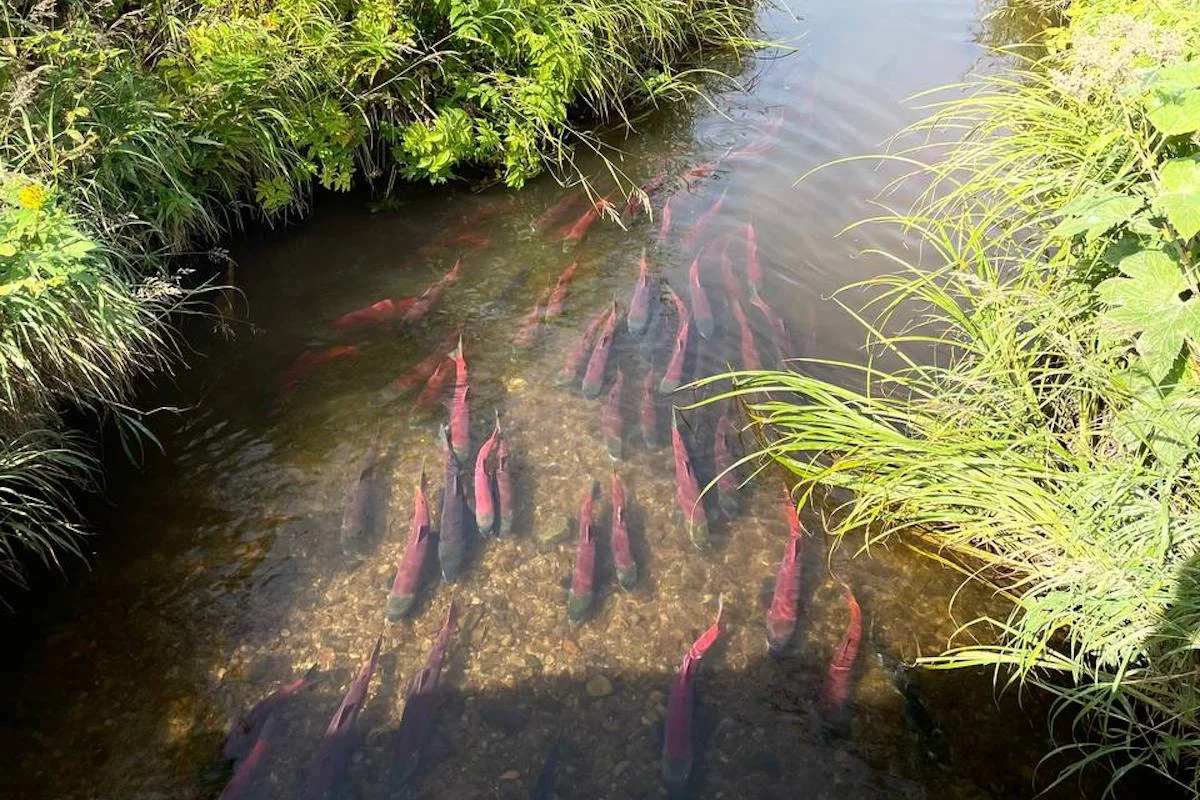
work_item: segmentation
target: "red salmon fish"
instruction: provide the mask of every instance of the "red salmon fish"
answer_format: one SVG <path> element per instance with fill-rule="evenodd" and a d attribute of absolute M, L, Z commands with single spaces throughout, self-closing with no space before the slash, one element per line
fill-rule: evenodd
<path fill-rule="evenodd" d="M 572 577 L 568 598 L 567 619 L 572 623 L 579 623 L 585 618 L 591 607 L 594 595 L 593 587 L 595 556 L 595 536 L 593 515 L 594 503 L 599 485 L 593 481 L 584 500 L 580 511 L 578 533 Z"/>
<path fill-rule="evenodd" d="M 336 359 L 360 354 L 358 346 L 336 345 L 314 350 L 308 350 L 298 356 L 284 372 L 280 382 L 279 392 L 280 396 L 286 396 L 295 390 L 301 382 L 313 369 Z"/>
<path fill-rule="evenodd" d="M 545 318 L 557 317 L 563 313 L 568 286 L 573 279 L 578 269 L 578 262 L 574 261 L 564 269 L 557 280 L 545 310 Z"/>
<path fill-rule="evenodd" d="M 232 776 L 217 800 L 239 800 L 252 798 L 251 787 L 263 761 L 269 752 L 275 727 L 275 717 L 268 717 L 264 722 L 249 751 L 243 760 L 235 768 Z"/>
<path fill-rule="evenodd" d="M 683 381 L 683 373 L 690 332 L 690 315 L 685 308 L 682 313 L 671 356 L 664 374 L 659 386 L 659 393 L 664 394 L 669 394 L 679 388 Z"/>
<path fill-rule="evenodd" d="M 345 772 L 349 762 L 352 727 L 362 708 L 370 681 L 378 659 L 382 641 L 379 636 L 370 655 L 350 685 L 343 700 L 329 724 L 318 748 L 313 769 L 300 796 L 306 800 L 320 800 L 333 791 Z"/>
<path fill-rule="evenodd" d="M 383 391 L 387 396 L 388 400 L 397 398 L 426 382 L 440 363 L 446 359 L 446 353 L 453 345 L 462 332 L 462 326 L 458 326 L 456 329 L 435 345 L 430 354 L 424 359 L 411 367 L 391 382 Z"/>
<path fill-rule="evenodd" d="M 577 380 L 581 370 L 588 361 L 595 341 L 601 328 L 609 317 L 610 309 L 606 308 L 597 314 L 584 332 L 577 340 L 569 352 L 559 376 L 558 383 L 562 385 L 567 385 Z"/>
<path fill-rule="evenodd" d="M 426 289 L 402 314 L 402 321 L 410 324 L 415 323 L 423 319 L 440 299 L 448 287 L 459 279 L 462 260 L 460 256 L 456 261 L 451 269 L 441 278 Z"/>
<path fill-rule="evenodd" d="M 741 360 L 741 368 L 745 370 L 762 370 L 762 365 L 752 329 L 740 302 L 735 299 L 731 301 L 731 308 L 739 329 L 739 340 Z"/>
<path fill-rule="evenodd" d="M 756 232 L 753 223 L 747 222 L 745 226 L 746 260 L 746 277 L 754 293 L 760 293 L 764 284 L 763 272 L 758 257 Z"/>
<path fill-rule="evenodd" d="M 667 707 L 663 751 L 663 778 L 670 797 L 682 797 L 686 795 L 694 760 L 692 718 L 694 707 L 695 674 L 701 660 L 719 637 L 721 610 L 719 605 L 716 619 L 712 625 L 694 641 L 686 654 L 672 681 Z"/>
<path fill-rule="evenodd" d="M 661 215 L 660 225 L 657 238 L 660 245 L 666 242 L 670 234 L 672 225 L 672 214 L 673 204 L 679 194 L 674 194 L 668 197 L 662 208 Z"/>
<path fill-rule="evenodd" d="M 624 376 L 622 370 L 618 367 L 615 381 L 607 396 L 602 413 L 602 431 L 608 455 L 614 460 L 620 460 L 622 456 L 622 433 L 623 425 L 621 404 L 624 384 Z"/>
<path fill-rule="evenodd" d="M 777 656 L 782 654 L 793 635 L 796 627 L 801 575 L 801 564 L 800 557 L 803 541 L 803 531 L 792 496 L 785 486 L 783 500 L 789 526 L 789 536 L 783 559 L 778 567 L 772 601 L 766 616 L 766 636 L 769 653 Z"/>
<path fill-rule="evenodd" d="M 348 331 L 373 325 L 385 323 L 393 319 L 410 308 L 417 298 L 413 295 L 396 300 L 385 298 L 365 307 L 348 312 L 336 318 L 330 323 L 332 327 L 341 331 Z"/>
<path fill-rule="evenodd" d="M 704 251 L 702 247 L 693 260 L 689 270 L 689 289 L 692 302 L 692 316 L 696 324 L 697 332 L 705 339 L 711 338 L 714 332 L 714 320 L 707 294 L 699 279 L 699 263 Z"/>
<path fill-rule="evenodd" d="M 285 684 L 254 705 L 250 711 L 234 723 L 227 737 L 223 750 L 225 757 L 231 760 L 247 759 L 269 718 L 288 699 L 314 683 L 318 677 L 318 667 L 314 663 L 304 675 Z"/>
<path fill-rule="evenodd" d="M 677 489 L 676 494 L 677 503 L 689 530 L 689 538 L 695 547 L 702 549 L 709 545 L 709 531 L 705 509 L 701 499 L 699 483 L 679 427 L 679 421 L 676 415 L 672 421 L 672 441 Z"/>
<path fill-rule="evenodd" d="M 502 537 L 510 535 L 512 531 L 514 516 L 514 496 L 511 473 L 509 467 L 509 452 L 506 438 L 504 436 L 497 417 L 496 431 L 498 439 L 497 450 L 496 487 L 497 513 L 499 520 L 498 535 Z"/>
<path fill-rule="evenodd" d="M 737 278 L 733 270 L 732 261 L 728 253 L 730 241 L 728 234 L 721 236 L 720 267 L 722 283 L 728 302 L 745 301 L 745 293 L 743 285 Z"/>
<path fill-rule="evenodd" d="M 412 609 L 428 553 L 432 529 L 431 516 L 425 489 L 426 476 L 423 463 L 414 496 L 414 508 L 408 541 L 386 602 L 385 617 L 389 623 L 396 624 Z"/>
<path fill-rule="evenodd" d="M 727 412 L 723 412 L 717 422 L 714 435 L 714 461 L 718 477 L 717 483 L 719 506 L 723 514 L 730 519 L 736 516 L 739 510 L 738 491 L 738 479 L 733 467 L 733 460 L 730 449 L 729 440 L 732 434 L 732 428 Z"/>
<path fill-rule="evenodd" d="M 528 347 L 534 342 L 546 316 L 546 307 L 550 294 L 550 288 L 545 288 L 539 295 L 532 310 L 527 314 L 514 337 L 514 345 L 518 347 Z"/>
<path fill-rule="evenodd" d="M 618 584 L 623 589 L 630 592 L 635 586 L 638 579 L 638 568 L 633 556 L 629 537 L 625 489 L 618 473 L 615 468 L 612 475 L 611 490 L 612 516 L 610 543 Z"/>
<path fill-rule="evenodd" d="M 624 219 L 631 219 L 643 210 L 649 210 L 649 197 L 657 191 L 669 178 L 668 170 L 662 170 L 642 184 L 638 192 L 633 193 L 628 200 L 623 213 Z"/>
<path fill-rule="evenodd" d="M 429 410 L 443 397 L 447 384 L 455 370 L 455 364 L 453 360 L 445 355 L 444 350 L 440 360 L 413 404 L 413 410 L 420 412 Z"/>
<path fill-rule="evenodd" d="M 861 609 L 848 585 L 845 589 L 845 596 L 849 612 L 849 620 L 847 628 L 828 667 L 818 705 L 825 715 L 834 715 L 844 710 L 850 691 L 851 678 L 861 637 Z"/>
<path fill-rule="evenodd" d="M 681 174 L 681 179 L 689 183 L 692 181 L 705 178 L 711 175 L 716 166 L 716 162 L 710 160 L 690 168 Z"/>
<path fill-rule="evenodd" d="M 450 416 L 450 441 L 456 457 L 460 462 L 465 462 L 469 456 L 470 441 L 469 408 L 468 396 L 469 388 L 468 370 L 463 350 L 463 343 L 460 337 L 456 348 L 451 355 L 455 362 L 456 381 Z"/>
<path fill-rule="evenodd" d="M 714 219 L 719 216 L 723 208 L 728 190 L 725 189 L 714 203 L 704 212 L 700 216 L 684 236 L 681 245 L 685 251 L 689 251 L 700 239 Z"/>
<path fill-rule="evenodd" d="M 570 211 L 581 204 L 587 198 L 583 192 L 575 190 L 567 192 L 553 205 L 533 221 L 532 226 L 535 230 L 546 230 L 556 223 Z"/>
<path fill-rule="evenodd" d="M 659 437 L 658 408 L 655 392 L 656 386 L 655 374 L 652 367 L 648 367 L 643 382 L 639 418 L 643 440 L 647 447 L 655 448 L 661 445 L 661 441 Z"/>
<path fill-rule="evenodd" d="M 628 332 L 634 336 L 640 336 L 646 331 L 650 320 L 651 278 L 645 249 L 643 246 L 639 268 L 639 275 L 631 297 L 626 321 Z"/>
<path fill-rule="evenodd" d="M 771 332 L 773 344 L 780 361 L 790 358 L 792 354 L 791 350 L 792 346 L 791 338 L 784 321 L 760 294 L 755 293 L 751 302 L 765 318 Z"/>
<path fill-rule="evenodd" d="M 406 690 L 404 708 L 395 737 L 395 756 L 391 761 L 391 781 L 393 785 L 403 785 L 416 772 L 424 747 L 430 736 L 436 711 L 436 690 L 457 618 L 455 602 L 452 598 L 446 618 L 427 656 L 425 664 L 411 679 Z"/>
<path fill-rule="evenodd" d="M 495 523 L 495 496 L 493 492 L 493 475 L 488 465 L 490 457 L 495 448 L 501 434 L 498 412 L 496 410 L 496 420 L 493 432 L 480 448 L 476 456 L 474 478 L 475 516 L 478 533 L 483 536 L 490 535 Z"/>
<path fill-rule="evenodd" d="M 467 542 L 467 515 L 469 511 L 464 493 L 460 464 L 453 451 L 448 431 L 443 423 L 439 429 L 439 438 L 444 448 L 445 457 L 443 503 L 438 532 L 438 557 L 443 579 L 448 583 L 456 583 L 465 562 Z"/>
<path fill-rule="evenodd" d="M 576 221 L 566 228 L 561 237 L 564 250 L 569 250 L 577 246 L 585 237 L 590 229 L 599 218 L 601 214 L 609 205 L 607 198 L 600 198 L 591 205 Z"/>
<path fill-rule="evenodd" d="M 594 399 L 599 396 L 602 389 L 611 350 L 620 316 L 617 304 L 613 299 L 607 319 L 589 359 L 582 384 L 582 392 L 585 398 Z"/>

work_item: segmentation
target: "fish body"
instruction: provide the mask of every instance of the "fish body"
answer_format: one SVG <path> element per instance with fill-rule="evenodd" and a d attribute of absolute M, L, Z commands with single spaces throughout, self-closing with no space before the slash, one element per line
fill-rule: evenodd
<path fill-rule="evenodd" d="M 656 448 L 662 445 L 659 435 L 658 408 L 655 392 L 656 388 L 655 374 L 652 368 L 648 368 L 646 372 L 642 387 L 639 416 L 640 424 L 643 440 L 647 447 Z"/>
<path fill-rule="evenodd" d="M 474 476 L 475 517 L 477 529 L 482 536 L 491 535 L 495 522 L 495 496 L 493 490 L 493 475 L 487 464 L 495 448 L 501 434 L 497 411 L 496 424 L 492 434 L 484 443 L 479 450 L 476 458 Z"/>
<path fill-rule="evenodd" d="M 680 322 L 673 347 L 671 356 L 659 386 L 659 393 L 664 394 L 669 394 L 679 388 L 683 381 L 683 374 L 690 333 L 690 315 L 685 310 Z"/>
<path fill-rule="evenodd" d="M 724 515 L 732 520 L 739 512 L 738 488 L 738 479 L 733 467 L 733 460 L 729 444 L 732 428 L 727 412 L 723 412 L 718 420 L 714 435 L 714 461 L 718 478 L 717 483 L 719 507 Z"/>
<path fill-rule="evenodd" d="M 439 525 L 438 548 L 439 563 L 444 580 L 449 583 L 455 582 L 459 576 L 465 559 L 466 543 L 466 516 L 467 510 L 462 488 L 460 467 L 452 449 L 447 430 L 443 424 L 441 428 L 441 435 L 445 449 L 445 481 L 442 512 Z"/>
<path fill-rule="evenodd" d="M 773 344 L 780 361 L 786 360 L 792 356 L 792 350 L 791 338 L 784 321 L 761 295 L 756 293 L 751 302 L 767 320 Z"/>
<path fill-rule="evenodd" d="M 593 204 L 565 230 L 561 238 L 564 250 L 569 250 L 581 243 L 590 229 L 599 218 L 602 211 L 607 205 L 607 201 L 604 197 Z"/>
<path fill-rule="evenodd" d="M 601 329 L 609 315 L 609 309 L 604 309 L 592 321 L 570 350 L 564 364 L 558 380 L 560 385 L 567 385 L 577 380 L 580 372 L 588 361 L 595 341 Z"/>
<path fill-rule="evenodd" d="M 666 242 L 670 235 L 672 226 L 673 204 L 678 196 L 674 194 L 667 199 L 662 208 L 660 224 L 658 234 L 658 241 L 660 245 Z"/>
<path fill-rule="evenodd" d="M 678 505 L 689 530 L 689 537 L 694 546 L 703 549 L 709 545 L 709 532 L 706 514 L 701 498 L 699 483 L 679 427 L 678 419 L 674 419 L 672 426 L 672 440 L 676 481 L 677 486 L 676 497 Z"/>
<path fill-rule="evenodd" d="M 497 448 L 496 491 L 496 497 L 498 509 L 498 535 L 502 537 L 512 534 L 514 515 L 514 496 L 507 441 L 500 432 Z M 497 420 L 497 429 L 499 433 L 499 424 Z"/>
<path fill-rule="evenodd" d="M 755 293 L 761 293 L 764 281 L 763 272 L 758 257 L 756 232 L 753 223 L 748 222 L 745 226 L 746 264 L 746 276 L 748 282 Z"/>
<path fill-rule="evenodd" d="M 723 208 L 727 192 L 727 188 L 710 207 L 698 217 L 696 221 L 684 236 L 681 244 L 685 251 L 689 251 L 701 238 L 713 220 L 719 216 Z"/>
<path fill-rule="evenodd" d="M 462 259 L 460 257 L 448 272 L 441 278 L 426 289 L 401 315 L 402 322 L 413 324 L 424 318 L 440 299 L 448 287 L 459 279 Z"/>
<path fill-rule="evenodd" d="M 585 199 L 585 195 L 578 191 L 569 191 L 560 199 L 533 221 L 532 226 L 535 230 L 546 230 L 556 223 L 570 211 L 580 204 Z"/>
<path fill-rule="evenodd" d="M 627 201 L 623 214 L 623 219 L 627 220 L 631 219 L 643 210 L 649 210 L 648 198 L 658 190 L 669 178 L 668 170 L 662 170 L 641 185 L 640 191 L 631 195 Z"/>
<path fill-rule="evenodd" d="M 743 284 L 736 276 L 733 269 L 732 260 L 729 255 L 729 236 L 723 236 L 719 259 L 722 284 L 727 300 L 731 304 L 736 301 L 744 301 L 745 295 Z"/>
<path fill-rule="evenodd" d="M 582 384 L 582 391 L 585 398 L 594 399 L 599 396 L 602 389 L 610 354 L 616 331 L 617 324 L 619 320 L 619 312 L 615 299 L 611 306 L 608 317 L 590 356 Z"/>
<path fill-rule="evenodd" d="M 768 649 L 771 654 L 777 656 L 782 654 L 793 635 L 796 627 L 801 575 L 800 555 L 803 541 L 803 530 L 791 494 L 785 490 L 783 499 L 789 525 L 789 536 L 783 559 L 778 567 L 771 604 L 766 615 L 766 632 Z"/>
<path fill-rule="evenodd" d="M 545 311 L 545 318 L 559 317 L 563 312 L 565 307 L 565 301 L 569 284 L 573 279 L 578 269 L 578 262 L 573 261 L 560 275 L 549 298 Z"/>
<path fill-rule="evenodd" d="M 329 724 L 318 748 L 313 769 L 300 795 L 301 800 L 323 800 L 333 794 L 348 765 L 350 753 L 350 739 L 354 722 L 360 713 L 378 658 L 382 641 L 379 636 L 369 657 L 351 683 L 343 700 Z"/>
<path fill-rule="evenodd" d="M 703 252 L 703 248 L 692 261 L 689 271 L 689 289 L 692 302 L 691 310 L 697 331 L 705 340 L 711 338 L 714 332 L 714 319 L 706 291 L 700 281 L 699 274 L 699 262 Z"/>
<path fill-rule="evenodd" d="M 755 371 L 763 369 L 759 353 L 752 329 L 740 302 L 732 299 L 731 306 L 732 312 L 739 329 L 739 347 L 742 369 Z"/>
<path fill-rule="evenodd" d="M 307 350 L 295 359 L 284 372 L 280 381 L 279 396 L 286 396 L 292 393 L 310 372 L 317 367 L 337 359 L 360 354 L 358 346 L 346 345 L 336 345 L 313 350 Z"/>
<path fill-rule="evenodd" d="M 395 299 L 385 298 L 369 305 L 346 313 L 336 318 L 330 323 L 333 328 L 343 332 L 388 322 L 410 308 L 417 298 L 412 296 Z"/>
<path fill-rule="evenodd" d="M 422 467 L 415 493 L 413 514 L 408 541 L 386 602 L 385 617 L 389 623 L 397 623 L 411 610 L 427 558 L 432 530 L 432 523 L 425 488 L 425 473 Z"/>
<path fill-rule="evenodd" d="M 716 162 L 711 160 L 702 163 L 691 168 L 682 173 L 681 179 L 689 184 L 693 181 L 705 178 L 711 175 L 716 166 Z"/>
<path fill-rule="evenodd" d="M 443 354 L 414 402 L 412 407 L 413 411 L 421 412 L 429 410 L 444 396 L 447 384 L 455 370 L 455 362 Z"/>
<path fill-rule="evenodd" d="M 626 320 L 628 332 L 634 336 L 642 336 L 648 327 L 650 319 L 651 279 L 646 253 L 643 247 L 639 269 L 639 276 L 630 299 L 629 308 Z"/>
<path fill-rule="evenodd" d="M 395 399 L 421 385 L 427 381 L 440 363 L 446 360 L 446 352 L 450 349 L 461 332 L 461 328 L 450 334 L 438 343 L 427 357 L 411 367 L 392 381 L 384 390 L 389 399 Z"/>
<path fill-rule="evenodd" d="M 555 737 L 542 769 L 537 782 L 530 794 L 530 800 L 553 800 L 555 793 L 556 773 L 558 764 L 561 741 L 561 737 Z"/>
<path fill-rule="evenodd" d="M 720 613 L 719 609 L 716 620 L 690 647 L 672 681 L 667 705 L 662 762 L 663 777 L 669 796 L 673 798 L 685 797 L 694 762 L 694 749 L 692 719 L 694 707 L 695 675 L 700 661 L 720 636 Z"/>
<path fill-rule="evenodd" d="M 849 614 L 848 625 L 827 670 L 819 701 L 820 709 L 827 714 L 835 714 L 843 710 L 849 697 L 852 674 L 862 633 L 861 609 L 851 590 L 847 587 L 845 593 Z"/>
<path fill-rule="evenodd" d="M 620 460 L 623 455 L 622 443 L 623 439 L 622 398 L 624 383 L 624 376 L 622 370 L 618 368 L 615 380 L 607 396 L 602 413 L 602 431 L 608 455 L 614 460 Z"/>
<path fill-rule="evenodd" d="M 230 780 L 217 800 L 239 800 L 252 797 L 251 787 L 263 761 L 269 752 L 275 727 L 275 717 L 267 717 L 263 723 L 244 759 L 235 768 Z"/>
<path fill-rule="evenodd" d="M 345 492 L 343 503 L 343 514 L 340 529 L 340 540 L 344 554 L 349 558 L 360 560 L 367 556 L 366 547 L 369 539 L 378 539 L 381 532 L 375 529 L 382 521 L 383 511 L 377 507 L 376 472 L 379 466 L 380 454 L 378 441 L 374 440 L 353 471 Z"/>
<path fill-rule="evenodd" d="M 250 711 L 234 723 L 223 747 L 223 755 L 230 760 L 247 759 L 272 714 L 288 699 L 314 683 L 318 676 L 318 668 L 315 663 L 300 677 L 283 685 L 253 706 Z"/>
<path fill-rule="evenodd" d="M 610 543 L 618 584 L 623 589 L 627 591 L 634 589 L 638 579 L 638 569 L 633 555 L 629 537 L 625 489 L 618 474 L 614 469 L 611 486 L 612 520 Z"/>
<path fill-rule="evenodd" d="M 526 316 L 514 337 L 514 345 L 518 347 L 527 347 L 533 344 L 541 328 L 546 315 L 546 310 L 545 306 L 548 301 L 550 293 L 550 289 L 544 289 L 536 300 L 533 308 Z"/>
<path fill-rule="evenodd" d="M 568 598 L 568 620 L 572 623 L 579 623 L 586 617 L 592 605 L 594 594 L 593 588 L 595 559 L 594 502 L 598 487 L 593 481 L 584 500 L 580 511 L 578 533 L 574 564 Z"/>
<path fill-rule="evenodd" d="M 470 441 L 469 408 L 469 386 L 468 369 L 463 349 L 461 336 L 452 355 L 455 364 L 456 380 L 450 415 L 450 440 L 456 459 L 461 463 L 469 459 Z"/>
<path fill-rule="evenodd" d="M 392 779 L 395 784 L 402 784 L 410 779 L 418 767 L 423 750 L 431 732 L 436 710 L 436 691 L 457 617 L 457 610 L 452 599 L 444 623 L 427 656 L 426 662 L 410 681 L 405 693 L 405 704 L 396 733 L 395 757 L 392 764 Z"/>

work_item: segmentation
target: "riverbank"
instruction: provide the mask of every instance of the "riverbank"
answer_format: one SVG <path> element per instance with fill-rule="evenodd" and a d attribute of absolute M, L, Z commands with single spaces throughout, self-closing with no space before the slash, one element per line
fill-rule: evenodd
<path fill-rule="evenodd" d="M 1200 10 L 1189 2 L 1075 2 L 1065 7 L 1066 24 L 1037 43 L 1050 54 L 1011 69 L 922 97 L 930 115 L 894 140 L 889 154 L 912 170 L 907 179 L 929 189 L 914 206 L 870 221 L 899 226 L 919 247 L 887 252 L 897 271 L 851 287 L 874 296 L 863 313 L 875 359 L 870 370 L 848 363 L 824 364 L 840 373 L 830 380 L 789 372 L 743 375 L 740 390 L 771 440 L 765 449 L 821 497 L 829 490 L 845 500 L 831 533 L 870 545 L 896 535 L 990 586 L 1011 602 L 1009 615 L 973 619 L 928 666 L 998 669 L 997 685 L 1016 691 L 1036 687 L 1055 697 L 1054 719 L 1071 722 L 1078 739 L 1059 750 L 1075 757 L 1059 780 L 1094 762 L 1112 763 L 1114 781 L 1144 763 L 1196 794 L 1200 702 L 1194 687 L 1200 634 L 1200 485 L 1197 481 L 1200 319 L 1197 233 L 1200 229 Z"/>
<path fill-rule="evenodd" d="M 84 10 L 73 5 L 59 17 L 43 4 L 23 3 L 0 19 L 5 49 L 0 62 L 0 295 L 0 490 L 6 498 L 0 521 L 0 577 L 21 581 L 23 563 L 80 554 L 73 492 L 94 482 L 96 466 L 88 443 L 64 427 L 63 412 L 81 407 L 115 423 L 123 438 L 148 435 L 140 414 L 126 403 L 133 381 L 178 362 L 171 316 L 205 310 L 195 290 L 197 275 L 231 275 L 230 262 L 219 244 L 227 230 L 255 220 L 282 224 L 306 212 L 314 188 L 339 191 L 362 185 L 383 196 L 401 181 L 443 182 L 462 175 L 517 187 L 544 170 L 573 181 L 572 151 L 600 148 L 595 123 L 624 123 L 648 106 L 679 99 L 691 92 L 688 69 L 715 52 L 744 49 L 752 11 L 737 1 L 673 2 L 439 3 L 410 7 L 372 0 L 344 3 L 304 0 L 271 3 L 187 4 L 161 1 Z M 624 192 L 633 188 L 618 170 L 612 177 Z"/>

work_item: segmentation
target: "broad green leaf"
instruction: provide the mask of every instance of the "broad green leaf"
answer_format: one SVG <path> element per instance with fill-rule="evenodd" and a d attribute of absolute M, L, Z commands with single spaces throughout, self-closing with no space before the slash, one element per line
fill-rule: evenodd
<path fill-rule="evenodd" d="M 1200 87 L 1200 60 L 1177 63 L 1156 69 L 1150 72 L 1144 83 L 1145 88 L 1170 92 L 1178 92 Z"/>
<path fill-rule="evenodd" d="M 1195 158 L 1179 158 L 1166 161 L 1162 166 L 1160 174 L 1160 181 L 1163 191 L 1154 198 L 1154 207 L 1163 214 L 1183 239 L 1188 240 L 1200 231 L 1200 162 Z"/>
<path fill-rule="evenodd" d="M 11 257 L 15 255 L 17 251 L 16 247 L 10 242 L 0 242 L 0 257 Z"/>
<path fill-rule="evenodd" d="M 1196 442 L 1200 435 L 1200 396 L 1195 385 L 1186 379 L 1158 383 L 1143 369 L 1136 365 L 1115 378 L 1131 395 L 1131 405 L 1120 410 L 1115 419 L 1115 435 L 1129 446 L 1138 443 L 1145 445 L 1160 463 L 1173 468 L 1197 452 Z"/>
<path fill-rule="evenodd" d="M 1135 346 L 1153 380 L 1160 381 L 1169 372 L 1185 341 L 1200 342 L 1200 298 L 1193 297 L 1188 283 L 1178 263 L 1164 252 L 1155 250 L 1144 250 L 1121 259 L 1117 266 L 1122 275 L 1102 281 L 1097 288 L 1098 296 L 1108 307 L 1102 314 L 1103 320 L 1135 336 Z"/>
<path fill-rule="evenodd" d="M 1157 90 L 1153 92 L 1147 104 L 1147 118 L 1165 135 L 1178 135 L 1190 133 L 1200 129 L 1200 89 L 1190 89 L 1182 91 L 1167 91 Z"/>
<path fill-rule="evenodd" d="M 1099 192 L 1076 199 L 1064 205 L 1060 211 L 1064 218 L 1051 232 L 1050 236 L 1068 238 L 1084 232 L 1090 241 L 1114 226 L 1125 222 L 1143 206 L 1143 199 L 1118 192 Z"/>

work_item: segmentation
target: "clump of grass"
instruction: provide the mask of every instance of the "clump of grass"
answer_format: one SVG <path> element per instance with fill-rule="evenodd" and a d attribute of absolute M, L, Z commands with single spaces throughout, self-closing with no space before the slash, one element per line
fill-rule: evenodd
<path fill-rule="evenodd" d="M 1121 7 L 1136 16 L 1143 43 L 1100 43 L 1091 32 L 1105 29 L 1077 2 L 1073 22 L 1089 33 L 1075 51 L 1070 30 L 1051 34 L 1060 50 L 1034 64 L 1017 56 L 1014 69 L 956 86 L 930 106 L 930 115 L 896 139 L 888 157 L 913 166 L 907 179 L 928 187 L 913 207 L 865 222 L 898 225 L 908 234 L 917 258 L 880 252 L 897 270 L 849 288 L 872 296 L 865 309 L 851 311 L 867 330 L 867 361 L 861 365 L 805 359 L 788 372 L 733 373 L 730 395 L 743 399 L 763 435 L 763 454 L 787 467 L 806 489 L 841 498 L 829 531 L 837 537 L 862 537 L 864 550 L 888 536 L 903 536 L 934 558 L 950 561 L 1012 601 L 1008 617 L 973 619 L 930 668 L 994 668 L 1000 685 L 1034 686 L 1054 696 L 1054 718 L 1070 720 L 1077 739 L 1059 749 L 1077 756 L 1057 782 L 1100 760 L 1112 766 L 1114 783 L 1137 765 L 1147 765 L 1195 793 L 1200 792 L 1200 697 L 1195 678 L 1200 645 L 1200 364 L 1187 320 L 1198 278 L 1194 221 L 1200 202 L 1174 204 L 1164 193 L 1197 154 L 1197 140 L 1163 109 L 1185 101 L 1162 81 L 1192 67 L 1163 61 L 1198 52 L 1197 9 L 1186 3 Z M 1129 77 L 1124 84 L 1098 79 L 1087 64 Z M 816 365 L 833 379 L 813 377 Z"/>

